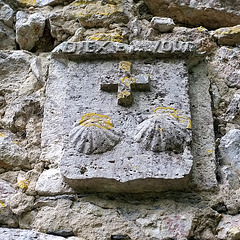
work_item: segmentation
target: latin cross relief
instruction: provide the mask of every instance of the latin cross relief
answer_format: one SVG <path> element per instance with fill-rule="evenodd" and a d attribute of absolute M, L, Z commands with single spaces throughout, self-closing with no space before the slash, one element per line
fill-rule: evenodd
<path fill-rule="evenodd" d="M 119 64 L 119 69 L 120 79 L 106 78 L 101 80 L 101 90 L 111 92 L 117 92 L 118 94 L 118 104 L 122 106 L 127 107 L 131 106 L 133 102 L 133 96 L 132 92 L 137 91 L 150 91 L 150 79 L 149 75 L 145 74 L 141 74 L 135 75 L 132 72 L 132 65 L 130 62 L 126 61 L 121 61 Z"/>

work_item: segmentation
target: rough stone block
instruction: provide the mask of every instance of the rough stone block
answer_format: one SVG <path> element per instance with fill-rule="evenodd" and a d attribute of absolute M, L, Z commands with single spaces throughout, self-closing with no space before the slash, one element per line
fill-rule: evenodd
<path fill-rule="evenodd" d="M 3 226 L 3 225 L 11 227 L 17 227 L 18 225 L 18 220 L 16 216 L 11 211 L 9 206 L 11 202 L 11 198 L 17 192 L 9 182 L 4 181 L 0 179 L 0 225 Z M 0 240 L 1 238 L 2 237 L 0 233 Z"/>
<path fill-rule="evenodd" d="M 233 123 L 240 124 L 240 91 L 239 91 L 235 93 L 227 109 L 225 116 L 225 120 L 228 122 Z"/>
<path fill-rule="evenodd" d="M 0 180 L 0 199 L 2 207 L 3 207 L 9 203 L 9 199 L 12 195 L 16 193 L 16 191 L 11 185 L 11 184 L 3 180 Z M 4 206 L 3 205 L 4 203 Z"/>
<path fill-rule="evenodd" d="M 30 240 L 34 239 L 39 240 L 63 240 L 67 238 L 56 236 L 48 234 L 41 233 L 34 230 L 16 229 L 4 228 L 0 228 L 0 239 L 4 239 L 13 240 L 19 239 Z M 73 238 L 72 238 L 73 240 L 75 239 Z"/>
<path fill-rule="evenodd" d="M 137 223 L 141 225 L 144 230 L 145 228 L 146 236 L 150 238 L 162 240 L 169 239 L 177 239 L 181 240 L 185 239 L 189 236 L 192 226 L 192 222 L 193 216 L 190 214 L 184 215 L 186 214 L 181 214 L 183 215 L 169 215 L 163 216 L 158 219 L 157 220 L 155 216 L 149 216 L 149 219 L 141 219 L 141 218 L 137 220 Z M 156 227 L 157 226 L 155 231 L 153 231 L 152 224 L 153 221 Z"/>
<path fill-rule="evenodd" d="M 228 215 L 223 215 L 223 217 L 220 222 L 217 229 L 218 231 L 218 236 L 217 234 L 218 239 L 223 240 L 235 240 L 239 239 L 240 235 L 240 215 L 238 214 L 234 216 Z"/>
<path fill-rule="evenodd" d="M 28 168 L 30 167 L 29 164 L 26 150 L 20 147 L 9 137 L 5 136 L 3 135 L 4 134 L 0 135 L 0 167 L 4 169 L 12 168 L 17 167 L 21 167 Z"/>
<path fill-rule="evenodd" d="M 183 23 L 192 26 L 199 26 L 201 25 L 206 27 L 209 29 L 216 29 L 222 27 L 234 26 L 239 24 L 240 18 L 239 12 L 240 8 L 238 1 L 234 1 L 230 3 L 228 0 L 220 0 L 208 1 L 198 0 L 200 1 L 191 0 L 185 1 L 187 0 L 144 0 L 144 1 L 154 16 L 168 17 L 172 18 L 176 22 Z"/>
<path fill-rule="evenodd" d="M 11 7 L 6 4 L 5 4 L 2 2 L 0 2 L 0 20 L 4 22 L 8 27 L 12 27 L 13 26 L 14 16 L 14 11 Z"/>
<path fill-rule="evenodd" d="M 44 195 L 55 195 L 59 194 L 72 193 L 73 191 L 65 182 L 63 178 L 58 169 L 51 169 L 44 171 L 40 176 L 36 184 L 36 190 L 39 194 Z"/>
<path fill-rule="evenodd" d="M 153 17 L 151 21 L 151 27 L 157 30 L 162 33 L 169 32 L 171 32 L 173 29 L 175 25 L 174 21 L 170 18 L 163 18 L 157 17 Z"/>
<path fill-rule="evenodd" d="M 221 156 L 221 160 L 222 164 L 228 165 L 233 167 L 232 168 L 239 174 L 240 174 L 240 167 L 239 163 L 240 155 L 240 130 L 236 129 L 232 129 L 234 130 L 230 130 L 224 137 L 222 137 L 219 147 L 219 149 Z"/>
<path fill-rule="evenodd" d="M 16 15 L 16 40 L 20 46 L 21 49 L 27 50 L 31 50 L 35 45 L 35 44 L 39 39 L 39 38 L 43 36 L 43 32 L 45 27 L 45 19 L 42 15 L 41 13 L 36 13 L 29 15 L 22 11 L 18 11 Z"/>
<path fill-rule="evenodd" d="M 214 36 L 214 37 L 218 39 L 218 43 L 221 45 L 235 46 L 239 44 L 240 44 L 240 25 L 235 26 L 226 28 L 221 28 L 215 31 Z"/>
<path fill-rule="evenodd" d="M 0 23 L 0 40 L 1 44 L 0 46 L 0 50 L 11 50 L 16 49 L 15 36 L 14 30 L 5 25 L 1 20 Z"/>
<path fill-rule="evenodd" d="M 216 51 L 211 62 L 209 64 L 209 70 L 214 74 L 216 74 L 216 79 L 220 79 L 219 80 L 223 79 L 230 88 L 240 88 L 240 73 L 239 69 L 240 53 L 240 49 L 237 47 L 231 48 L 224 46 L 223 46 L 216 50 Z M 224 97 L 225 93 L 221 93 L 221 90 L 220 92 Z"/>

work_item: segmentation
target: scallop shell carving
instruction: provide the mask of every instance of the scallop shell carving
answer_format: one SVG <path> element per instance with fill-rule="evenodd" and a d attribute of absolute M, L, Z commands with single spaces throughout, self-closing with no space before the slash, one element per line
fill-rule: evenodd
<path fill-rule="evenodd" d="M 88 154 L 92 154 L 103 153 L 112 149 L 120 140 L 120 136 L 117 132 L 112 129 L 113 127 L 109 117 L 105 115 L 102 115 L 94 113 L 87 113 L 81 118 L 80 122 L 76 124 L 70 134 L 70 140 L 72 145 L 75 149 L 81 153 Z"/>
<path fill-rule="evenodd" d="M 188 118 L 180 115 L 180 112 L 172 108 L 161 107 L 155 109 L 155 114 L 144 121 L 138 126 L 135 136 L 135 140 L 141 143 L 146 150 L 150 150 L 155 152 L 168 151 L 173 151 L 177 153 L 183 152 L 186 146 L 190 144 L 191 138 L 191 131 L 189 130 L 191 127 L 191 120 Z"/>

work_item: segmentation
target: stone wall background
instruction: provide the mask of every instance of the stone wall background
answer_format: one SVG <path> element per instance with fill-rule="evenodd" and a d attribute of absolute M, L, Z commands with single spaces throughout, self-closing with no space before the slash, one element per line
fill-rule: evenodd
<path fill-rule="evenodd" d="M 125 240 L 190 239 L 188 240 L 240 239 L 240 184 L 239 180 L 240 170 L 240 25 L 240 5 L 239 1 L 221 0 L 203 1 L 187 0 L 135 1 L 115 0 L 73 0 L 0 0 L 0 188 L 0 239 L 46 239 Z M 192 59 L 189 63 L 190 89 L 192 116 L 196 124 L 193 128 L 193 141 L 198 141 L 200 137 L 206 138 L 206 146 L 209 134 L 201 120 L 213 115 L 216 148 L 207 150 L 205 145 L 193 150 L 196 154 L 190 189 L 183 192 L 166 192 L 159 194 L 91 194 L 77 193 L 65 183 L 55 163 L 42 158 L 41 141 L 41 132 L 44 108 L 46 82 L 48 77 L 49 63 L 52 49 L 63 41 L 79 42 L 84 40 L 128 42 L 135 40 L 168 40 L 191 41 L 196 44 L 198 52 L 202 52 L 203 58 Z M 160 32 L 159 25 L 150 21 L 154 16 L 171 17 L 176 25 L 167 32 Z M 202 108 L 201 104 L 212 106 L 212 112 L 203 113 L 199 116 L 194 114 L 194 108 Z M 201 96 L 202 89 L 208 89 L 209 96 Z M 202 135 L 194 134 L 194 128 L 202 131 Z M 52 160 L 55 152 L 59 150 L 57 144 L 53 149 Z"/>

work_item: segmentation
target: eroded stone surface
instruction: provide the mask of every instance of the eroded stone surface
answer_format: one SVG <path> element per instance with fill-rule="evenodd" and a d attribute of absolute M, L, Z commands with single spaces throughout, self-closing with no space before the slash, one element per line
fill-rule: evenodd
<path fill-rule="evenodd" d="M 218 43 L 221 45 L 235 46 L 239 44 L 240 44 L 240 25 L 235 26 L 226 28 L 221 28 L 215 31 L 214 36 L 214 37 L 218 39 Z"/>
<path fill-rule="evenodd" d="M 0 48 L 1 50 L 5 49 L 6 50 L 12 50 L 16 49 L 15 38 L 15 34 L 13 30 L 4 24 L 0 21 L 0 39 L 1 43 Z"/>
<path fill-rule="evenodd" d="M 67 238 L 57 236 L 42 233 L 32 230 L 16 229 L 6 228 L 0 228 L 0 238 L 4 239 L 13 240 L 53 240 L 63 240 Z M 76 240 L 80 238 L 78 238 L 68 238 L 70 240 Z"/>
<path fill-rule="evenodd" d="M 214 74 L 214 79 L 213 81 L 217 84 L 219 89 L 218 90 L 220 94 L 224 97 L 225 97 L 226 93 L 228 90 L 219 83 L 222 79 L 228 86 L 229 87 L 233 87 L 240 88 L 240 68 L 239 63 L 240 49 L 237 47 L 233 48 L 231 47 L 221 46 L 215 53 L 211 62 L 209 66 L 210 71 Z M 221 108 L 219 105 L 218 109 L 220 110 Z"/>
<path fill-rule="evenodd" d="M 175 24 L 171 18 L 166 18 L 154 17 L 153 19 L 152 17 L 151 24 L 152 28 L 153 28 L 157 30 L 162 33 L 167 32 L 168 32 L 172 31 L 175 25 Z"/>
<path fill-rule="evenodd" d="M 14 213 L 18 215 L 22 214 L 22 213 L 30 211 L 32 209 L 34 201 L 35 198 L 33 196 L 29 196 L 23 193 L 18 193 L 11 197 L 10 202 L 10 208 L 13 212 Z"/>
<path fill-rule="evenodd" d="M 3 50 L 0 55 L 0 69 L 1 74 L 0 101 L 1 102 L 0 107 L 1 118 L 0 119 L 0 126 L 3 128 L 9 129 L 13 132 L 21 135 L 25 132 L 27 123 L 30 117 L 31 116 L 36 115 L 40 113 L 42 97 L 43 93 L 37 90 L 42 88 L 45 79 L 47 74 L 47 68 L 46 63 L 42 64 L 41 65 L 41 61 L 34 56 L 29 53 L 22 51 L 14 51 L 8 52 Z M 35 61 L 38 61 L 38 67 L 35 67 Z"/>
<path fill-rule="evenodd" d="M 16 15 L 16 40 L 20 46 L 21 49 L 27 50 L 31 51 L 35 44 L 39 39 L 39 38 L 43 36 L 43 33 L 45 25 L 45 19 L 42 15 L 41 13 L 34 13 L 29 15 L 22 11 L 18 11 Z"/>
<path fill-rule="evenodd" d="M 225 240 L 235 240 L 239 239 L 240 235 L 240 217 L 238 213 L 237 215 L 233 216 L 228 215 L 224 215 L 221 221 L 218 226 L 218 239 Z"/>
<path fill-rule="evenodd" d="M 239 24 L 240 18 L 239 12 L 240 6 L 238 2 L 236 2 L 229 4 L 228 0 L 220 1 L 221 0 L 208 1 L 200 0 L 202 1 L 189 0 L 191 1 L 179 0 L 144 0 L 144 1 L 155 16 L 167 17 L 171 17 L 176 22 L 187 24 L 193 26 L 204 26 L 211 29 L 215 29 L 221 27 L 233 26 Z M 224 8 L 225 11 L 223 11 L 223 6 Z"/>
<path fill-rule="evenodd" d="M 0 2 L 0 43 L 1 41 L 0 48 L 1 50 L 5 49 L 6 50 L 12 50 L 16 48 L 15 38 L 15 34 L 13 28 L 14 12 L 12 8 L 6 4 L 5 4 L 2 2 Z"/>
<path fill-rule="evenodd" d="M 36 184 L 36 190 L 39 194 L 44 195 L 54 195 L 59 194 L 72 193 L 73 191 L 65 182 L 63 178 L 58 169 L 51 169 L 44 171 L 40 176 Z"/>
<path fill-rule="evenodd" d="M 149 238 L 155 238 L 161 240 L 169 238 L 176 239 L 186 239 L 187 236 L 189 236 L 192 225 L 192 220 L 193 216 L 191 214 L 187 215 L 171 215 L 159 217 L 153 214 L 152 216 L 151 216 L 147 219 L 141 219 L 141 218 L 137 220 L 137 224 L 139 224 L 146 229 L 146 237 Z M 157 230 L 153 231 L 153 227 L 151 226 L 151 222 L 154 222 L 155 228 L 157 225 Z"/>
<path fill-rule="evenodd" d="M 52 37 L 56 39 L 59 42 L 67 40 L 69 37 L 74 35 L 77 30 L 81 27 L 81 24 L 75 18 L 71 18 L 69 19 L 68 15 L 65 14 L 61 12 L 54 12 L 56 13 L 52 13 L 49 18 L 51 33 Z"/>
<path fill-rule="evenodd" d="M 239 91 L 235 93 L 227 109 L 225 116 L 225 120 L 228 122 L 239 124 L 240 124 L 240 91 Z"/>
<path fill-rule="evenodd" d="M 9 137 L 5 136 L 0 137 L 0 167 L 4 169 L 10 169 L 16 167 L 29 168 L 28 157 L 27 159 L 27 154 L 26 150 L 18 146 L 16 142 L 14 144 L 14 140 Z"/>
<path fill-rule="evenodd" d="M 7 26 L 11 28 L 13 27 L 14 15 L 14 11 L 11 7 L 6 4 L 5 5 L 2 1 L 0 4 L 0 20 L 4 22 L 3 23 Z"/>
<path fill-rule="evenodd" d="M 208 77 L 206 67 L 207 67 L 203 62 L 195 67 L 192 68 L 192 73 L 190 76 L 190 95 L 192 119 L 193 123 L 192 125 L 193 137 L 192 151 L 194 158 L 194 162 L 192 179 L 191 183 L 197 188 L 202 190 L 213 189 L 217 187 L 216 171 L 215 148 L 215 138 L 213 124 L 213 119 L 211 105 L 211 97 L 209 93 L 210 82 Z"/>
<path fill-rule="evenodd" d="M 239 164 L 240 154 L 240 130 L 236 129 L 232 130 L 230 130 L 221 140 L 219 147 L 220 152 L 221 156 L 221 160 L 222 164 L 228 165 L 232 166 L 235 171 L 239 174 L 240 174 L 240 168 Z"/>
<path fill-rule="evenodd" d="M 13 227 L 17 227 L 18 223 L 18 219 L 17 218 L 13 213 L 10 208 L 11 198 L 15 193 L 16 195 L 16 190 L 17 189 L 13 188 L 13 185 L 6 181 L 2 180 L 0 180 L 0 225 L 3 226 Z M 0 233 L 0 237 L 1 239 L 1 235 Z"/>

